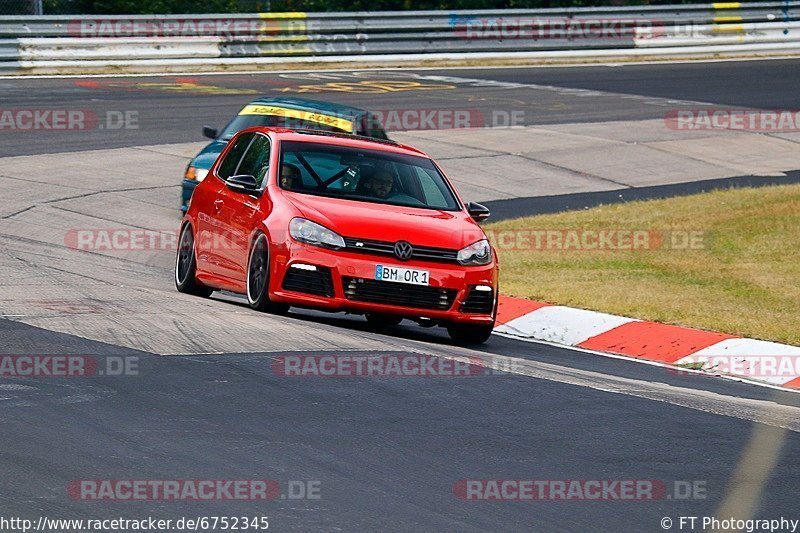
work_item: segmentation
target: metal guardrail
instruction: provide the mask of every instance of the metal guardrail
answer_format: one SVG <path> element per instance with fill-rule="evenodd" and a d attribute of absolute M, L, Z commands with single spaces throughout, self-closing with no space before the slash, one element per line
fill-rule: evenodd
<path fill-rule="evenodd" d="M 227 37 L 232 23 L 260 23 L 266 32 L 287 32 L 293 34 L 343 34 L 348 35 L 382 33 L 452 33 L 460 27 L 477 20 L 554 19 L 596 20 L 600 19 L 652 21 L 665 25 L 688 24 L 708 24 L 723 13 L 734 12 L 741 22 L 767 22 L 800 20 L 800 2 L 780 2 L 694 4 L 667 6 L 640 6 L 511 10 L 483 10 L 446 12 L 436 11 L 325 13 L 277 13 L 179 16 L 163 15 L 53 16 L 0 16 L 0 38 L 17 37 L 81 37 L 81 25 L 88 29 L 105 26 L 107 32 L 115 24 L 124 24 L 157 27 L 186 23 L 223 22 L 227 24 L 204 26 L 203 36 Z"/>
<path fill-rule="evenodd" d="M 664 53 L 672 49 L 683 49 L 686 53 L 719 52 L 723 46 L 757 50 L 800 49 L 800 1 L 727 3 L 656 6 L 625 6 L 523 10 L 506 10 L 322 13 L 282 13 L 170 16 L 0 16 L 0 69 L 8 62 L 21 61 L 22 67 L 34 69 L 49 66 L 82 68 L 112 66 L 133 68 L 155 62 L 165 65 L 191 64 L 203 59 L 214 59 L 217 66 L 229 62 L 254 64 L 280 58 L 361 59 L 371 56 L 401 59 L 416 59 L 447 55 L 451 57 L 501 57 L 514 54 L 557 54 L 586 52 L 590 56 L 612 51 L 636 50 L 636 55 Z"/>
<path fill-rule="evenodd" d="M 19 59 L 19 49 L 18 44 L 16 40 L 0 40 L 0 63 L 10 61 L 15 61 Z"/>

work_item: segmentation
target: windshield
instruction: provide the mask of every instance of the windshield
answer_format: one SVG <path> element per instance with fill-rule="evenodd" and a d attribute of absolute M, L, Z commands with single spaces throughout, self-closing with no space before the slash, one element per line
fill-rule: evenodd
<path fill-rule="evenodd" d="M 222 140 L 229 140 L 237 133 L 242 130 L 252 127 L 272 126 L 273 127 L 284 127 L 294 129 L 311 129 L 343 133 L 352 133 L 351 131 L 334 127 L 328 125 L 296 118 L 268 115 L 239 115 L 227 126 L 219 137 Z"/>
<path fill-rule="evenodd" d="M 284 141 L 281 145 L 281 187 L 296 192 L 384 204 L 408 206 L 441 210 L 459 210 L 459 204 L 447 183 L 430 158 L 306 142 Z"/>

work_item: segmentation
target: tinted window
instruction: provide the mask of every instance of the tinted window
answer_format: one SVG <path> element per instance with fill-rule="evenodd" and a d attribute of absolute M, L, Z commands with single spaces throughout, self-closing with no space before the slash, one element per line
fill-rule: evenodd
<path fill-rule="evenodd" d="M 424 194 L 426 203 L 433 205 L 441 205 L 446 204 L 446 199 L 450 192 L 444 187 L 444 183 L 440 180 L 436 179 L 436 176 L 426 169 L 418 168 L 417 171 L 420 185 Z"/>
<path fill-rule="evenodd" d="M 254 137 L 255 133 L 246 133 L 237 138 L 233 145 L 227 153 L 218 170 L 218 174 L 221 179 L 226 180 L 231 176 L 236 174 L 240 161 L 245 151 Z"/>
<path fill-rule="evenodd" d="M 260 188 L 269 169 L 270 149 L 270 143 L 268 138 L 263 135 L 257 134 L 249 146 L 246 153 L 242 159 L 236 174 L 240 174 L 251 175 L 255 177 Z"/>

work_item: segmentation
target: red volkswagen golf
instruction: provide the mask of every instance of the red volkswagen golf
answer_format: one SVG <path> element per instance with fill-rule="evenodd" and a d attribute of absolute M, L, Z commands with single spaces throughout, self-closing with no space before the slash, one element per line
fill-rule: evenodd
<path fill-rule="evenodd" d="M 485 342 L 494 327 L 497 302 L 498 272 L 497 257 L 477 222 L 488 217 L 488 210 L 478 204 L 465 205 L 435 162 L 417 149 L 387 141 L 316 131 L 298 131 L 275 128 L 252 128 L 236 134 L 210 170 L 209 178 L 198 184 L 181 227 L 175 271 L 176 285 L 179 291 L 208 297 L 215 289 L 245 294 L 252 309 L 284 313 L 291 306 L 363 314 L 375 326 L 393 326 L 406 317 L 426 326 L 444 325 L 454 341 L 464 344 Z"/>

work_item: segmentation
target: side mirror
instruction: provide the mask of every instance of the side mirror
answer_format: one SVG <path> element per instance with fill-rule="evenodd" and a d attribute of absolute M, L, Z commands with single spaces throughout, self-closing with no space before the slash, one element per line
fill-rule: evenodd
<path fill-rule="evenodd" d="M 480 204 L 473 202 L 469 202 L 466 207 L 469 214 L 475 221 L 480 222 L 485 220 L 490 217 L 490 210 L 486 207 Z"/>
<path fill-rule="evenodd" d="M 251 194 L 257 193 L 259 186 L 255 177 L 251 175 L 237 175 L 228 178 L 225 183 L 228 188 L 236 192 Z"/>
<path fill-rule="evenodd" d="M 219 133 L 218 130 L 209 126 L 203 126 L 202 131 L 203 135 L 208 138 L 214 140 L 218 137 Z"/>

